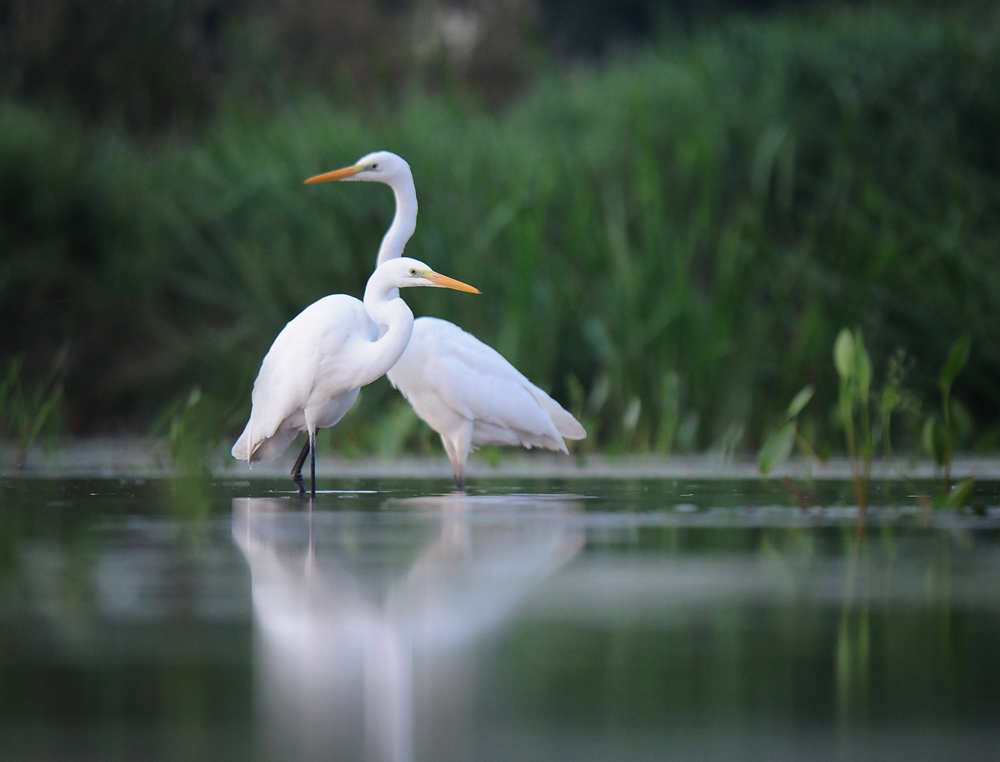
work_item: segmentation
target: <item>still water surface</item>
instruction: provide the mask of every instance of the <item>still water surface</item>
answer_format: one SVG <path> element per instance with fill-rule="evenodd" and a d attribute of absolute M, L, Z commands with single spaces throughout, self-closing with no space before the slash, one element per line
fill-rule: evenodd
<path fill-rule="evenodd" d="M 859 532 L 849 484 L 821 483 L 815 507 L 802 511 L 780 483 L 705 481 L 532 480 L 482 483 L 467 496 L 439 493 L 445 482 L 355 480 L 318 495 L 313 510 L 278 481 L 0 479 L 0 758 L 7 760 L 522 760 L 997 760 L 1000 747 L 1000 483 L 981 481 L 969 512 L 930 512 L 919 497 L 934 485 L 896 482 L 877 484 L 866 530 Z"/>

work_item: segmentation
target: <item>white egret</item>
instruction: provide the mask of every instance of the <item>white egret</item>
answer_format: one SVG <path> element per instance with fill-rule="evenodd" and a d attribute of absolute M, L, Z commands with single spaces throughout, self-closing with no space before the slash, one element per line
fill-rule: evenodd
<path fill-rule="evenodd" d="M 567 452 L 565 441 L 586 438 L 586 431 L 574 417 L 529 380 L 495 350 L 448 321 L 426 317 L 416 318 L 408 345 L 396 364 L 388 371 L 388 378 L 410 403 L 417 415 L 439 434 L 453 469 L 457 489 L 465 490 L 465 468 L 469 452 L 477 446 L 487 444 L 538 447 Z M 381 243 L 377 262 L 379 267 L 400 256 L 415 229 L 418 206 L 410 165 L 391 152 L 381 151 L 364 156 L 354 165 L 306 179 L 307 184 L 339 180 L 383 182 L 393 190 L 396 202 L 395 216 Z"/>
<path fill-rule="evenodd" d="M 281 455 L 300 430 L 308 431 L 308 439 L 291 472 L 301 495 L 304 491 L 301 471 L 306 455 L 311 453 L 312 492 L 315 496 L 316 429 L 333 427 L 353 405 L 360 388 L 378 379 L 397 361 L 408 343 L 415 318 L 398 293 L 398 287 L 442 287 L 479 294 L 476 288 L 432 271 L 427 265 L 415 259 L 399 258 L 380 265 L 369 279 L 363 302 L 344 294 L 329 295 L 310 305 L 281 330 L 264 359 L 253 387 L 251 415 L 245 429 L 231 450 L 234 458 L 251 461 L 270 461 Z"/>

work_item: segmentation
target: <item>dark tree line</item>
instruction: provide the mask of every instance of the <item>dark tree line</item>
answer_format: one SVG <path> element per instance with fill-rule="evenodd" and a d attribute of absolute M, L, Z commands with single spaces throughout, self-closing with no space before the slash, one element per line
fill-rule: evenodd
<path fill-rule="evenodd" d="M 390 98 L 414 85 L 432 89 L 454 88 L 490 107 L 502 106 L 519 93 L 542 61 L 595 57 L 652 40 L 664 29 L 679 31 L 734 13 L 760 13 L 824 3 L 828 0 L 396 0 L 21 0 L 0 0 L 0 95 L 62 108 L 89 119 L 117 118 L 138 132 L 195 123 L 211 115 L 226 98 L 267 104 L 292 88 L 303 86 L 358 100 Z"/>

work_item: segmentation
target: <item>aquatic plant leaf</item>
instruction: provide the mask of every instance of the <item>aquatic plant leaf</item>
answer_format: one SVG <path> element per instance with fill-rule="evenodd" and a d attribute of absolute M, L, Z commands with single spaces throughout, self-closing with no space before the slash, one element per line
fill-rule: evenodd
<path fill-rule="evenodd" d="M 949 407 L 949 421 L 951 428 L 950 434 L 952 443 L 954 447 L 960 447 L 972 437 L 975 429 L 975 424 L 971 415 L 967 407 L 960 400 L 950 400 Z"/>
<path fill-rule="evenodd" d="M 796 424 L 793 420 L 788 422 L 768 438 L 761 451 L 758 464 L 760 472 L 765 476 L 769 474 L 778 466 L 785 462 L 791 454 L 794 445 L 796 433 Z"/>
<path fill-rule="evenodd" d="M 838 335 L 834 348 L 834 359 L 836 367 L 842 381 L 850 379 L 854 375 L 855 369 L 855 347 L 854 338 L 849 329 L 843 328 Z"/>
<path fill-rule="evenodd" d="M 638 423 L 641 412 L 641 400 L 636 396 L 630 399 L 622 416 L 621 426 L 624 431 L 629 432 L 635 429 Z"/>
<path fill-rule="evenodd" d="M 867 401 L 869 397 L 870 387 L 873 373 L 870 357 L 865 347 L 863 337 L 860 331 L 856 330 L 854 336 L 854 369 L 856 376 L 861 400 Z"/>
<path fill-rule="evenodd" d="M 973 478 L 968 477 L 953 486 L 945 496 L 942 503 L 942 507 L 952 509 L 960 509 L 969 505 L 974 489 L 975 483 Z"/>
<path fill-rule="evenodd" d="M 815 391 L 813 385 L 808 385 L 797 393 L 790 403 L 786 414 L 789 419 L 796 417 L 811 399 Z"/>
<path fill-rule="evenodd" d="M 943 395 L 948 395 L 954 380 L 966 364 L 969 358 L 971 343 L 971 334 L 965 332 L 953 344 L 946 362 L 939 378 L 939 385 Z"/>
<path fill-rule="evenodd" d="M 936 464 L 940 466 L 946 465 L 949 459 L 948 447 L 945 434 L 945 428 L 936 416 L 931 416 L 926 420 L 922 432 L 922 443 L 924 451 L 933 458 Z"/>

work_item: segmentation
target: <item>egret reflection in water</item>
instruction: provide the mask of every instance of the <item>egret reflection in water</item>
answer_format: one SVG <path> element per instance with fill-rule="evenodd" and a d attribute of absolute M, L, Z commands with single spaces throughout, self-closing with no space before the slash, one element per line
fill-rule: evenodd
<path fill-rule="evenodd" d="M 270 758 L 413 760 L 415 745 L 442 733 L 453 746 L 472 698 L 471 644 L 502 624 L 536 583 L 553 573 L 584 546 L 583 530 L 571 521 L 580 506 L 562 496 L 479 497 L 456 495 L 390 501 L 387 512 L 334 512 L 290 510 L 300 504 L 285 499 L 243 498 L 233 499 L 233 535 L 250 566 L 255 627 L 255 678 L 260 730 Z"/>

